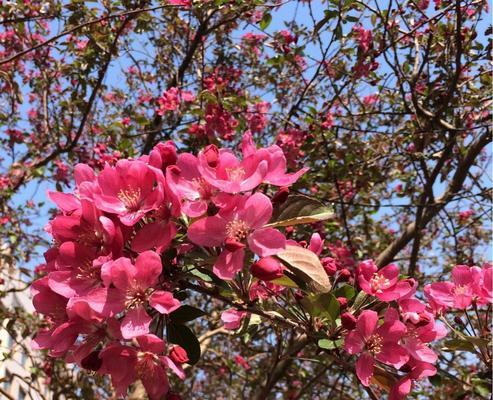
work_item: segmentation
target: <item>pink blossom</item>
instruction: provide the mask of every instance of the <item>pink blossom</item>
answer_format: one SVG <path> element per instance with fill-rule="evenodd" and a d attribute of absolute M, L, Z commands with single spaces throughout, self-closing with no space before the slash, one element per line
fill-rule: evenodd
<path fill-rule="evenodd" d="M 257 158 L 259 165 L 266 161 L 267 167 L 266 173 L 263 178 L 263 182 L 277 186 L 285 187 L 294 184 L 309 168 L 303 168 L 295 173 L 286 173 L 287 165 L 285 156 L 281 148 L 275 145 L 265 148 L 257 149 L 253 141 L 252 134 L 248 130 L 244 135 L 242 141 L 242 151 L 244 159 L 249 159 L 252 157 Z"/>
<path fill-rule="evenodd" d="M 363 385 L 369 386 L 371 378 L 373 374 L 375 360 L 379 361 L 385 364 L 394 366 L 397 369 L 403 366 L 409 360 L 409 356 L 406 350 L 397 343 L 406 332 L 406 326 L 397 320 L 386 321 L 378 328 L 378 315 L 375 311 L 369 310 L 365 310 L 359 316 L 356 322 L 356 328 L 348 333 L 345 339 L 345 350 L 351 354 L 361 354 L 356 363 L 356 373 Z"/>
<path fill-rule="evenodd" d="M 267 173 L 268 167 L 268 161 L 254 156 L 247 157 L 240 161 L 231 151 L 224 149 L 219 150 L 214 146 L 209 146 L 198 154 L 198 169 L 203 179 L 211 185 L 227 193 L 237 193 L 250 190 L 259 185 L 264 179 Z"/>
<path fill-rule="evenodd" d="M 119 160 L 115 167 L 106 166 L 97 179 L 101 193 L 94 193 L 94 201 L 96 205 L 100 210 L 118 215 L 119 219 L 124 225 L 131 226 L 138 222 L 147 212 L 157 209 L 163 201 L 164 191 L 162 180 L 159 180 L 156 172 L 143 162 L 136 160 Z"/>
<path fill-rule="evenodd" d="M 480 268 L 476 267 L 469 267 L 465 265 L 456 265 L 452 271 L 452 282 L 436 282 L 425 287 L 425 294 L 435 303 L 446 308 L 452 308 L 465 309 L 469 307 L 473 302 L 484 298 L 484 292 L 481 287 L 481 282 L 485 273 L 488 281 L 491 276 L 491 267 L 484 271 Z M 491 282 L 484 282 L 489 288 L 491 294 Z"/>
<path fill-rule="evenodd" d="M 260 193 L 256 193 L 250 196 L 237 196 L 231 201 L 237 205 L 230 211 L 221 211 L 215 216 L 202 218 L 191 225 L 188 230 L 188 237 L 194 243 L 200 246 L 213 247 L 225 245 L 224 249 L 219 256 L 213 268 L 215 274 L 224 279 L 232 279 L 236 273 L 243 268 L 243 264 L 245 241 L 252 252 L 260 256 L 265 257 L 276 254 L 285 248 L 286 239 L 277 229 L 265 227 L 272 215 L 272 204 L 266 196 Z"/>
<path fill-rule="evenodd" d="M 106 288 L 96 289 L 88 293 L 85 297 L 90 307 L 103 316 L 110 317 L 122 311 L 127 311 L 121 323 L 122 336 L 126 339 L 131 339 L 148 333 L 151 317 L 146 313 L 145 305 L 148 304 L 160 313 L 168 314 L 180 307 L 180 302 L 173 298 L 172 293 L 165 291 L 152 289 L 157 284 L 162 268 L 160 257 L 154 251 L 145 251 L 138 256 L 134 265 L 129 258 L 122 257 L 102 265 L 101 276 Z M 108 287 L 111 283 L 115 288 Z"/>
<path fill-rule="evenodd" d="M 231 330 L 235 330 L 239 328 L 241 324 L 242 319 L 246 317 L 247 316 L 247 312 L 243 311 L 239 311 L 233 308 L 232 308 L 222 312 L 221 316 L 221 320 L 224 324 L 225 329 Z"/>
<path fill-rule="evenodd" d="M 139 348 L 119 344 L 118 342 L 109 345 L 99 354 L 103 364 L 98 372 L 110 375 L 118 396 L 124 396 L 129 386 L 137 379 L 141 380 L 151 400 L 160 400 L 169 390 L 169 383 L 166 371 L 169 367 L 181 378 L 185 377 L 182 368 L 178 366 L 168 357 L 163 355 L 165 348 L 165 344 L 161 339 L 154 335 L 149 334 L 138 337 L 137 340 Z"/>
<path fill-rule="evenodd" d="M 408 296 L 415 290 L 415 283 L 413 279 L 405 280 L 398 280 L 399 273 L 399 269 L 396 265 L 391 264 L 379 270 L 378 268 L 372 260 L 367 260 L 360 263 L 358 267 L 358 282 L 363 291 L 383 301 L 391 301 Z"/>

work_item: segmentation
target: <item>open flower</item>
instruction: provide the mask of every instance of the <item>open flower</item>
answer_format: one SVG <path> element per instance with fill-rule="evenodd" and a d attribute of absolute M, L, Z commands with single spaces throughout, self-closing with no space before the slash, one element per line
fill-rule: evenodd
<path fill-rule="evenodd" d="M 380 300 L 388 302 L 411 295 L 415 288 L 415 281 L 412 279 L 402 280 L 398 281 L 399 269 L 396 265 L 391 264 L 379 270 L 378 268 L 372 260 L 367 260 L 360 263 L 358 267 L 358 282 L 363 291 L 366 293 L 376 297 Z"/>
<path fill-rule="evenodd" d="M 152 334 L 137 337 L 138 348 L 122 345 L 118 342 L 108 345 L 100 354 L 102 364 L 99 373 L 110 375 L 118 396 L 124 396 L 129 386 L 137 379 L 141 380 L 151 400 L 160 400 L 169 390 L 169 383 L 166 371 L 170 367 L 180 378 L 184 378 L 183 370 L 180 366 L 175 364 L 171 358 L 163 355 L 165 348 L 165 344 L 163 340 Z"/>
<path fill-rule="evenodd" d="M 465 265 L 456 265 L 452 271 L 452 282 L 436 282 L 425 287 L 425 293 L 432 301 L 440 306 L 447 307 L 451 307 L 461 309 L 466 309 L 471 305 L 474 299 L 478 299 L 482 297 L 482 291 L 481 287 L 482 273 L 480 269 L 476 267 L 469 267 Z"/>
<path fill-rule="evenodd" d="M 397 343 L 406 332 L 405 324 L 393 319 L 385 322 L 378 328 L 378 315 L 375 311 L 369 310 L 365 310 L 359 316 L 356 322 L 356 328 L 348 333 L 345 339 L 345 350 L 351 354 L 361 354 L 356 363 L 356 373 L 363 385 L 369 386 L 371 378 L 373 374 L 375 360 L 379 361 L 385 364 L 394 366 L 397 369 L 401 367 L 409 360 L 409 356 L 406 350 Z"/>
<path fill-rule="evenodd" d="M 149 305 L 162 314 L 168 314 L 180 307 L 180 302 L 173 297 L 172 293 L 161 290 L 155 290 L 162 267 L 160 258 L 154 251 L 145 251 L 138 256 L 134 265 L 130 259 L 123 257 L 103 265 L 101 275 L 106 287 L 93 290 L 86 297 L 88 303 L 92 309 L 104 316 L 109 317 L 123 311 L 127 311 L 121 323 L 121 332 L 124 339 L 131 339 L 148 333 L 150 323 L 152 319 L 147 313 L 145 306 Z M 108 287 L 111 283 L 115 288 Z"/>
<path fill-rule="evenodd" d="M 123 225 L 132 226 L 140 220 L 147 212 L 159 208 L 163 200 L 164 192 L 162 181 L 157 179 L 156 171 L 143 162 L 138 160 L 119 160 L 115 167 L 106 166 L 98 177 L 98 182 L 101 193 L 94 193 L 94 201 L 96 205 L 100 210 L 118 215 L 118 216 Z"/>
<path fill-rule="evenodd" d="M 284 235 L 276 229 L 264 227 L 270 219 L 272 214 L 272 205 L 268 197 L 260 193 L 256 193 L 250 196 L 241 196 L 234 199 L 235 205 L 233 209 L 229 211 L 219 212 L 216 216 L 202 218 L 191 225 L 188 230 L 188 237 L 195 244 L 208 247 L 225 246 L 214 266 L 214 273 L 223 279 L 232 279 L 236 273 L 243 268 L 244 249 L 247 243 L 250 250 L 261 257 L 265 257 L 277 254 L 285 248 L 286 242 Z"/>

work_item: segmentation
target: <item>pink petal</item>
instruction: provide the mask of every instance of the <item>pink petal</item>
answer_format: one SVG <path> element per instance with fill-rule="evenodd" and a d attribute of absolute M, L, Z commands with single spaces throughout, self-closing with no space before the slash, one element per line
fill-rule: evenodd
<path fill-rule="evenodd" d="M 165 394 L 169 391 L 169 382 L 163 366 L 153 363 L 148 365 L 148 369 L 145 374 L 141 375 L 141 380 L 145 388 L 150 400 L 161 400 Z"/>
<path fill-rule="evenodd" d="M 377 360 L 386 364 L 391 365 L 398 369 L 408 362 L 409 358 L 408 352 L 401 346 L 396 343 L 390 342 L 384 342 L 382 349 L 376 356 Z"/>
<path fill-rule="evenodd" d="M 353 330 L 346 335 L 344 346 L 345 350 L 350 354 L 355 354 L 360 353 L 363 349 L 365 343 L 364 343 L 363 339 L 360 334 L 360 333 L 355 330 Z"/>
<path fill-rule="evenodd" d="M 249 247 L 253 252 L 262 257 L 265 257 L 277 254 L 286 248 L 286 238 L 281 232 L 276 229 L 270 228 L 256 229 L 248 238 L 248 243 Z"/>
<path fill-rule="evenodd" d="M 167 291 L 157 290 L 150 296 L 149 300 L 149 304 L 155 309 L 162 314 L 169 314 L 179 308 L 180 304 L 179 300 L 175 299 L 172 293 Z"/>
<path fill-rule="evenodd" d="M 373 376 L 374 364 L 374 360 L 372 356 L 367 353 L 363 353 L 359 358 L 356 363 L 356 374 L 364 386 L 370 386 L 371 377 Z"/>
<path fill-rule="evenodd" d="M 356 328 L 365 341 L 373 334 L 376 328 L 378 320 L 378 315 L 375 311 L 369 310 L 365 310 L 360 314 L 356 323 Z"/>
<path fill-rule="evenodd" d="M 211 247 L 222 245 L 226 237 L 226 227 L 227 221 L 224 219 L 217 216 L 212 217 L 205 217 L 193 223 L 189 228 L 187 232 L 188 237 L 192 243 L 202 246 Z"/>
<path fill-rule="evenodd" d="M 139 345 L 143 351 L 157 353 L 155 354 L 160 354 L 164 352 L 165 348 L 165 343 L 162 339 L 157 336 L 153 334 L 147 334 L 136 338 Z"/>
<path fill-rule="evenodd" d="M 272 215 L 273 206 L 269 198 L 261 193 L 255 193 L 248 198 L 245 204 L 244 209 L 241 214 L 241 218 L 253 229 L 260 228 L 268 223 Z"/>
<path fill-rule="evenodd" d="M 465 286 L 470 284 L 473 283 L 473 277 L 471 271 L 471 270 L 468 266 L 462 265 L 456 265 L 452 271 L 452 275 L 453 281 L 456 286 Z"/>
<path fill-rule="evenodd" d="M 225 280 L 229 280 L 233 279 L 236 273 L 240 271 L 243 267 L 244 251 L 242 248 L 234 252 L 230 252 L 224 249 L 217 259 L 215 265 L 214 263 L 213 271 L 218 277 Z"/>
<path fill-rule="evenodd" d="M 450 282 L 435 282 L 430 285 L 427 293 L 437 304 L 450 307 L 454 307 L 454 300 L 453 291 L 454 285 Z"/>
<path fill-rule="evenodd" d="M 145 335 L 149 333 L 149 326 L 152 320 L 152 319 L 147 313 L 143 306 L 139 306 L 130 310 L 129 310 L 123 319 L 121 325 L 121 332 L 124 339 L 132 339 L 142 335 Z"/>
<path fill-rule="evenodd" d="M 389 264 L 378 271 L 379 275 L 383 276 L 390 281 L 390 285 L 394 285 L 397 282 L 399 274 L 399 267 L 393 264 Z"/>
<path fill-rule="evenodd" d="M 412 380 L 407 376 L 406 376 L 401 379 L 394 385 L 393 386 L 389 394 L 389 396 L 388 400 L 404 400 L 410 392 L 412 387 Z"/>
<path fill-rule="evenodd" d="M 135 267 L 137 272 L 135 276 L 135 280 L 140 283 L 143 287 L 151 287 L 157 284 L 160 275 L 162 271 L 162 265 L 160 256 L 156 252 L 148 250 L 142 253 L 138 256 L 135 262 Z"/>
<path fill-rule="evenodd" d="M 56 204 L 59 209 L 66 213 L 70 213 L 81 208 L 81 204 L 78 198 L 72 194 L 70 194 L 59 192 L 48 191 L 47 194 L 50 199 Z"/>
<path fill-rule="evenodd" d="M 224 324 L 225 329 L 231 330 L 235 330 L 239 328 L 242 320 L 247 314 L 245 311 L 239 311 L 234 308 L 223 311 L 221 315 L 221 320 Z"/>

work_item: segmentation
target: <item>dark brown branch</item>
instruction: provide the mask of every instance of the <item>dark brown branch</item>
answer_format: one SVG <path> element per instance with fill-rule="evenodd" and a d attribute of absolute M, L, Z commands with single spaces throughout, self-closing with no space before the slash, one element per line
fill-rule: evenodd
<path fill-rule="evenodd" d="M 487 130 L 470 146 L 464 159 L 460 162 L 450 183 L 445 191 L 440 197 L 436 199 L 434 206 L 427 208 L 422 217 L 421 229 L 423 229 L 438 213 L 442 209 L 448 204 L 455 194 L 459 192 L 463 185 L 469 170 L 473 165 L 477 157 L 485 146 L 491 142 L 491 131 Z M 377 258 L 376 264 L 381 267 L 390 263 L 399 252 L 415 237 L 417 228 L 416 223 L 414 222 L 407 226 L 402 235 L 391 243 Z"/>

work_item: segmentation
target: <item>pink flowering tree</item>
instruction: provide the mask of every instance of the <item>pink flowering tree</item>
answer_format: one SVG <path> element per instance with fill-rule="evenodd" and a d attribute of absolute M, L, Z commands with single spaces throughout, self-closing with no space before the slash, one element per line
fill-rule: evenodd
<path fill-rule="evenodd" d="M 7 360 L 20 351 L 29 358 L 30 374 L 14 376 L 44 396 L 35 383 L 42 382 L 56 397 L 94 399 L 126 398 L 155 400 L 240 398 L 255 399 L 369 398 L 394 400 L 412 398 L 486 399 L 491 396 L 491 343 L 493 288 L 490 242 L 491 192 L 491 73 L 487 1 L 317 1 L 167 0 L 160 2 L 5 2 L 0 5 L 0 179 L 0 317 L 16 346 L 3 354 Z M 8 299 L 18 295 L 30 296 L 35 312 L 23 309 Z M 0 396 L 12 399 L 7 386 L 0 385 Z"/>

